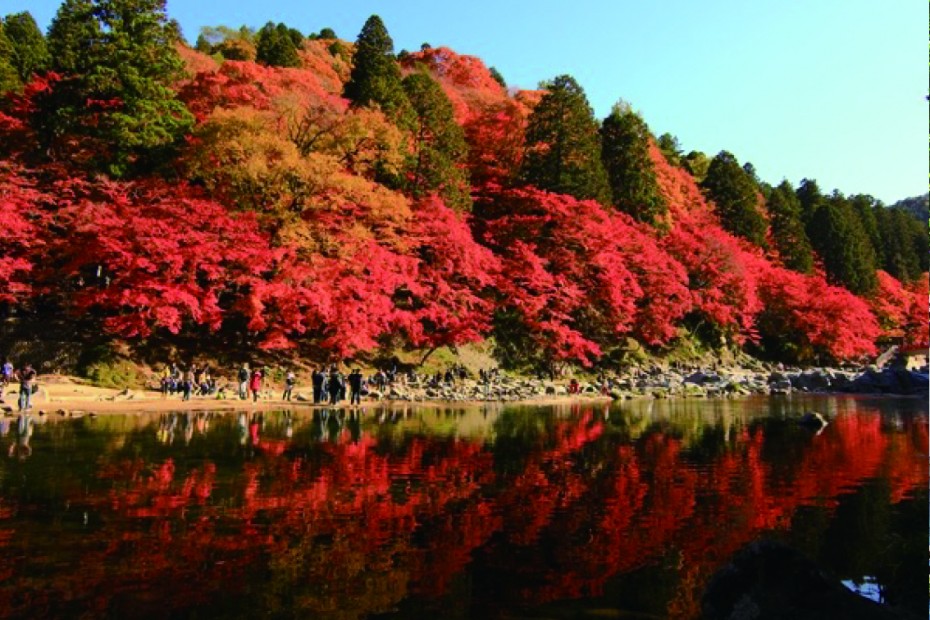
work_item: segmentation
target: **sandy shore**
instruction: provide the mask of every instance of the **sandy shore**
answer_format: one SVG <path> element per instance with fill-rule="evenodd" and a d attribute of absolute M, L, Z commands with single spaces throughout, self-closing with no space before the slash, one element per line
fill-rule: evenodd
<path fill-rule="evenodd" d="M 195 396 L 184 402 L 179 394 L 166 396 L 154 391 L 108 389 L 83 384 L 70 377 L 55 376 L 51 377 L 40 377 L 39 390 L 32 398 L 32 412 L 64 415 L 165 412 L 174 411 L 201 411 L 278 410 L 286 408 L 313 410 L 325 406 L 297 400 L 285 401 L 278 398 L 260 399 L 256 402 L 236 398 L 218 399 L 214 396 L 204 397 Z M 442 401 L 430 400 L 418 401 L 362 400 L 360 408 L 376 408 L 395 405 L 400 406 L 435 407 L 490 407 L 511 406 L 524 404 L 545 405 L 569 404 L 574 402 L 603 403 L 610 402 L 610 397 L 573 395 L 569 396 L 548 396 L 544 398 L 521 401 Z M 13 414 L 17 412 L 17 386 L 10 386 L 0 407 Z M 296 395 L 313 391 L 309 386 L 297 386 L 292 392 Z M 342 401 L 337 408 L 351 408 L 347 401 Z"/>

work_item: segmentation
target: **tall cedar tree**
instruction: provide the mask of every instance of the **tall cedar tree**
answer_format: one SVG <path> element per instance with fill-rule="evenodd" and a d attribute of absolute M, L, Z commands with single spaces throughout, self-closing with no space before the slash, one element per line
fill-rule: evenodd
<path fill-rule="evenodd" d="M 447 205 L 458 210 L 468 210 L 471 206 L 467 174 L 463 163 L 468 154 L 463 129 L 455 122 L 453 107 L 440 85 L 425 72 L 419 71 L 407 76 L 403 81 L 403 87 L 417 117 L 414 133 L 414 149 L 408 164 L 409 189 L 415 198 L 420 198 L 432 192 L 440 193 Z"/>
<path fill-rule="evenodd" d="M 681 166 L 683 154 L 677 137 L 669 133 L 664 133 L 656 139 L 657 145 L 669 164 L 676 167 Z"/>
<path fill-rule="evenodd" d="M 411 124 L 412 116 L 409 103 L 403 89 L 400 68 L 395 59 L 393 43 L 384 24 L 379 16 L 373 14 L 365 23 L 357 39 L 350 80 L 345 84 L 343 95 L 358 106 L 369 106 L 376 103 L 390 117 L 406 127 Z"/>
<path fill-rule="evenodd" d="M 525 155 L 521 175 L 523 181 L 544 190 L 573 196 L 579 199 L 594 199 L 604 204 L 610 204 L 610 189 L 601 158 L 601 148 L 598 124 L 582 88 L 570 75 L 560 75 L 545 86 L 547 90 L 529 117 L 525 137 Z"/>
<path fill-rule="evenodd" d="M 14 52 L 12 44 L 5 34 L 4 29 L 0 24 L 0 94 L 21 89 L 22 83 L 13 61 Z"/>
<path fill-rule="evenodd" d="M 48 68 L 49 56 L 45 38 L 30 13 L 25 12 L 7 15 L 3 21 L 3 31 L 13 47 L 13 62 L 23 83 L 28 82 L 33 74 Z"/>
<path fill-rule="evenodd" d="M 601 136 L 602 159 L 609 181 L 613 203 L 616 208 L 630 215 L 637 221 L 654 224 L 667 213 L 668 206 L 659 189 L 653 164 L 649 154 L 650 133 L 646 122 L 624 102 L 619 102 L 613 108 L 611 113 L 603 122 L 600 130 Z"/>
<path fill-rule="evenodd" d="M 62 74 L 78 74 L 86 70 L 86 55 L 102 36 L 99 22 L 94 15 L 94 0 L 64 0 L 52 21 L 48 31 L 47 44 L 51 58 L 50 63 L 51 69 Z"/>
<path fill-rule="evenodd" d="M 801 273 L 810 274 L 813 270 L 813 256 L 812 249 L 801 218 L 801 205 L 790 183 L 786 180 L 770 192 L 766 203 L 770 220 L 773 240 L 780 256 L 785 266 L 790 269 Z"/>
<path fill-rule="evenodd" d="M 852 206 L 841 196 L 836 195 L 827 199 L 817 208 L 812 217 L 809 230 L 816 231 L 816 235 L 811 235 L 811 243 L 823 262 L 829 282 L 843 286 L 859 296 L 873 292 L 877 285 L 875 256 L 868 238 L 856 216 Z"/>
<path fill-rule="evenodd" d="M 764 247 L 766 242 L 766 223 L 758 208 L 758 189 L 753 179 L 739 164 L 736 158 L 728 151 L 721 151 L 711 162 L 706 175 L 701 185 L 708 198 L 715 203 L 720 221 L 725 229 L 735 235 L 743 238 L 760 247 Z"/>
<path fill-rule="evenodd" d="M 869 242 L 878 261 L 877 265 L 881 263 L 882 249 L 882 242 L 875 213 L 875 209 L 884 207 L 882 202 L 869 195 L 861 194 L 848 196 L 848 201 L 853 211 L 869 241 Z"/>
<path fill-rule="evenodd" d="M 496 67 L 489 67 L 488 71 L 491 77 L 499 84 L 504 88 L 507 88 L 506 80 Z"/>
<path fill-rule="evenodd" d="M 256 60 L 261 63 L 271 66 L 286 67 L 299 67 L 301 63 L 300 58 L 297 52 L 300 41 L 296 43 L 290 29 L 283 23 L 275 24 L 269 22 L 258 31 L 257 51 Z"/>
<path fill-rule="evenodd" d="M 879 261 L 883 269 L 896 278 L 904 282 L 914 281 L 927 271 L 927 259 L 930 252 L 926 230 L 926 222 L 921 223 L 903 209 L 877 206 L 874 213 L 881 241 L 878 254 Z"/>
<path fill-rule="evenodd" d="M 802 220 L 807 228 L 808 238 L 813 239 L 812 230 L 809 229 L 814 214 L 823 203 L 825 199 L 818 184 L 815 180 L 804 178 L 795 192 L 801 206 L 801 210 Z"/>
<path fill-rule="evenodd" d="M 168 158 L 172 150 L 193 125 L 193 117 L 171 87 L 183 74 L 183 63 L 175 48 L 177 33 L 168 23 L 165 13 L 165 0 L 95 0 L 91 3 L 78 0 L 63 4 L 50 31 L 49 44 L 54 54 L 53 67 L 68 73 L 40 103 L 36 123 L 47 148 L 62 158 L 71 155 L 62 147 L 73 142 L 75 137 L 86 138 L 91 142 L 85 148 L 88 164 L 117 177 L 149 169 Z"/>

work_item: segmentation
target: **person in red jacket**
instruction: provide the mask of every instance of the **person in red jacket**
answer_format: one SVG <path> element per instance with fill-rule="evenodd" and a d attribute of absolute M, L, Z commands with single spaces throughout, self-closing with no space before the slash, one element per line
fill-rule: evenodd
<path fill-rule="evenodd" d="M 260 369 L 256 368 L 252 372 L 249 384 L 249 388 L 253 397 L 253 402 L 257 402 L 261 390 L 262 382 L 262 373 Z"/>

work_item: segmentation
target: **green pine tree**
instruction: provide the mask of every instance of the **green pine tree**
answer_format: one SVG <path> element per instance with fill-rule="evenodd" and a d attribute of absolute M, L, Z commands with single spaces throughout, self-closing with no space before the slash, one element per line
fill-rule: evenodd
<path fill-rule="evenodd" d="M 927 271 L 927 258 L 930 253 L 926 231 L 926 222 L 922 223 L 902 209 L 877 206 L 874 213 L 880 238 L 879 259 L 882 269 L 902 281 L 913 281 Z"/>
<path fill-rule="evenodd" d="M 875 255 L 880 263 L 881 259 L 883 245 L 875 213 L 875 208 L 884 208 L 881 202 L 869 195 L 858 194 L 850 196 L 847 199 L 862 229 L 865 233 L 867 237 Z"/>
<path fill-rule="evenodd" d="M 57 84 L 52 92 L 39 101 L 40 112 L 37 116 L 37 128 L 46 148 L 65 157 L 73 137 L 81 137 L 93 142 L 91 165 L 114 176 L 121 176 L 151 168 L 166 160 L 193 123 L 193 117 L 171 87 L 183 74 L 183 63 L 176 50 L 177 32 L 169 26 L 165 13 L 165 0 L 65 0 L 50 30 L 49 46 L 53 53 L 52 67 L 66 72 L 69 76 Z"/>
<path fill-rule="evenodd" d="M 489 73 L 492 78 L 503 88 L 507 88 L 506 80 L 503 76 L 499 71 L 499 70 L 492 66 L 489 69 Z"/>
<path fill-rule="evenodd" d="M 825 199 L 816 181 L 815 180 L 804 178 L 801 182 L 795 192 L 801 206 L 801 212 L 802 220 L 808 229 L 807 231 L 809 239 L 813 239 L 812 232 L 809 227 L 814 215 L 819 208 L 824 203 Z"/>
<path fill-rule="evenodd" d="M 405 127 L 412 126 L 413 115 L 402 85 L 401 72 L 394 55 L 393 42 L 382 20 L 376 15 L 372 15 L 365 23 L 356 41 L 356 47 L 350 79 L 345 85 L 343 94 L 357 106 L 369 106 L 376 104 L 390 117 Z"/>
<path fill-rule="evenodd" d="M 14 53 L 12 44 L 6 36 L 1 23 L 0 26 L 0 95 L 12 91 L 17 91 L 23 87 L 17 70 L 13 62 Z"/>
<path fill-rule="evenodd" d="M 677 137 L 669 133 L 665 133 L 657 138 L 657 145 L 669 164 L 678 167 L 682 166 L 682 160 L 683 154 Z"/>
<path fill-rule="evenodd" d="M 45 38 L 30 13 L 22 12 L 6 16 L 3 21 L 3 30 L 13 49 L 13 63 L 17 70 L 22 83 L 28 82 L 34 73 L 47 70 L 50 59 Z"/>
<path fill-rule="evenodd" d="M 801 205 L 790 183 L 786 179 L 768 194 L 766 205 L 769 215 L 772 234 L 775 245 L 784 264 L 787 268 L 803 273 L 811 273 L 813 269 L 813 256 L 812 249 L 801 218 Z"/>
<path fill-rule="evenodd" d="M 414 130 L 414 149 L 408 161 L 408 190 L 418 198 L 432 192 L 438 192 L 450 207 L 462 210 L 470 209 L 471 204 L 469 184 L 463 163 L 467 155 L 467 147 L 462 128 L 455 122 L 453 107 L 440 85 L 425 72 L 420 71 L 409 75 L 403 80 L 403 86 L 417 118 Z"/>
<path fill-rule="evenodd" d="M 607 174 L 613 203 L 616 208 L 632 216 L 637 221 L 654 224 L 667 212 L 668 206 L 659 189 L 654 168 L 649 152 L 651 134 L 645 121 L 624 102 L 619 102 L 613 108 L 611 113 L 603 122 L 600 129 L 603 164 Z"/>
<path fill-rule="evenodd" d="M 610 189 L 605 171 L 601 161 L 601 148 L 598 124 L 582 88 L 570 75 L 560 75 L 545 86 L 546 92 L 529 117 L 525 137 L 525 154 L 521 175 L 523 181 L 544 190 L 571 195 L 580 199 L 594 199 L 610 205 Z"/>
<path fill-rule="evenodd" d="M 269 22 L 258 31 L 256 61 L 270 66 L 285 67 L 300 67 L 301 63 L 294 40 L 291 30 L 283 23 L 275 24 Z M 298 31 L 297 36 L 301 36 Z"/>
<path fill-rule="evenodd" d="M 91 0 L 65 0 L 60 6 L 48 30 L 47 44 L 50 55 L 50 64 L 53 71 L 64 74 L 85 74 L 89 67 L 89 53 L 101 45 L 103 35 L 100 28 L 100 23 L 94 14 L 96 4 Z"/>
<path fill-rule="evenodd" d="M 843 196 L 835 195 L 823 201 L 815 211 L 809 229 L 817 231 L 817 235 L 811 237 L 811 243 L 821 258 L 828 280 L 835 284 L 842 285 L 856 294 L 869 294 L 877 287 L 875 256 L 867 236 L 862 228 L 850 203 Z"/>
<path fill-rule="evenodd" d="M 707 196 L 716 205 L 718 216 L 724 228 L 733 234 L 741 237 L 760 247 L 765 247 L 767 226 L 758 206 L 758 187 L 751 176 L 741 167 L 735 157 L 727 151 L 721 151 L 711 162 L 706 175 L 701 185 Z"/>

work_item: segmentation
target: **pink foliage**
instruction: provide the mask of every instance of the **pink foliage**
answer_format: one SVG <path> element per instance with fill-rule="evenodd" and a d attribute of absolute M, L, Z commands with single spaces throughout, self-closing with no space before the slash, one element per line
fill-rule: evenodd
<path fill-rule="evenodd" d="M 930 285 L 928 285 L 928 273 L 924 272 L 909 288 L 909 292 L 913 295 L 908 311 L 907 320 L 905 324 L 904 344 L 906 347 L 927 349 L 930 345 L 930 321 L 928 321 L 928 302 L 930 302 Z"/>
<path fill-rule="evenodd" d="M 493 78 L 484 63 L 477 57 L 459 54 L 447 47 L 438 47 L 419 51 L 408 55 L 403 62 L 403 66 L 409 70 L 413 70 L 419 66 L 425 66 L 439 82 L 452 103 L 457 121 L 461 124 L 488 106 L 502 102 L 507 98 L 506 90 Z"/>
<path fill-rule="evenodd" d="M 0 303 L 7 303 L 17 305 L 33 292 L 33 270 L 45 244 L 41 230 L 43 215 L 36 205 L 45 197 L 36 189 L 33 182 L 24 177 L 16 170 L 0 166 L 0 249 Z"/>
<path fill-rule="evenodd" d="M 486 238 L 493 249 L 501 255 L 503 266 L 500 288 L 504 304 L 518 312 L 530 332 L 539 334 L 541 348 L 551 351 L 556 359 L 574 359 L 586 364 L 601 356 L 603 345 L 616 343 L 619 336 L 635 334 L 653 344 L 664 344 L 674 337 L 676 320 L 682 317 L 690 307 L 684 269 L 658 246 L 654 239 L 624 214 L 609 212 L 597 203 L 528 188 L 504 192 L 484 199 L 494 204 L 487 209 L 501 215 L 486 222 Z"/>
<path fill-rule="evenodd" d="M 903 335 L 903 331 L 912 302 L 913 296 L 898 280 L 883 270 L 877 271 L 878 288 L 870 300 L 871 309 L 878 319 L 882 329 L 882 335 L 886 337 L 899 337 Z"/>
<path fill-rule="evenodd" d="M 416 206 L 410 232 L 415 244 L 413 251 L 419 260 L 416 282 L 409 287 L 413 302 L 406 328 L 411 343 L 415 346 L 428 346 L 459 345 L 479 340 L 488 334 L 493 308 L 488 293 L 495 283 L 499 268 L 498 260 L 489 250 L 475 241 L 465 217 L 446 206 L 438 197 L 430 197 Z"/>
<path fill-rule="evenodd" d="M 217 108 L 231 108 L 247 106 L 262 110 L 269 110 L 276 99 L 286 97 L 296 103 L 306 105 L 324 103 L 335 110 L 344 111 L 347 107 L 347 101 L 341 98 L 340 93 L 332 91 L 338 76 L 323 80 L 318 74 L 304 69 L 271 67 L 248 61 L 226 61 L 215 70 L 199 73 L 180 89 L 179 96 L 199 121 L 203 121 Z"/>
<path fill-rule="evenodd" d="M 805 275 L 759 260 L 757 264 L 758 270 L 759 294 L 765 308 L 761 318 L 762 328 L 775 330 L 769 336 L 792 343 L 798 350 L 801 361 L 811 361 L 812 356 L 825 356 L 834 360 L 854 360 L 875 353 L 875 341 L 880 333 L 879 325 L 867 302 L 857 297 L 844 288 L 828 284 L 823 274 Z"/>
<path fill-rule="evenodd" d="M 706 320 L 728 333 L 738 342 L 755 337 L 754 318 L 762 306 L 756 292 L 755 276 L 748 266 L 756 257 L 751 249 L 721 228 L 708 212 L 694 211 L 689 213 L 680 212 L 677 224 L 664 239 L 664 244 L 668 252 L 684 266 L 688 274 L 693 310 L 698 313 Z"/>
<path fill-rule="evenodd" d="M 72 311 L 82 313 L 93 309 L 102 314 L 104 329 L 124 337 L 144 337 L 161 328 L 176 334 L 187 324 L 204 325 L 216 331 L 224 319 L 221 298 L 241 286 L 247 286 L 272 266 L 273 256 L 266 237 L 259 233 L 255 219 L 249 215 L 234 216 L 217 203 L 186 193 L 184 188 L 169 188 L 163 185 L 104 182 L 95 185 L 89 193 L 78 187 L 73 196 L 62 199 L 55 215 L 56 235 L 48 240 L 48 253 L 57 266 L 57 273 L 45 275 L 50 280 L 64 279 L 58 283 L 71 292 L 65 301 Z"/>
<path fill-rule="evenodd" d="M 654 141 L 650 141 L 649 153 L 652 160 L 658 185 L 661 193 L 669 205 L 669 214 L 673 220 L 692 211 L 710 212 L 711 208 L 705 200 L 694 178 L 684 169 L 670 165 Z"/>

